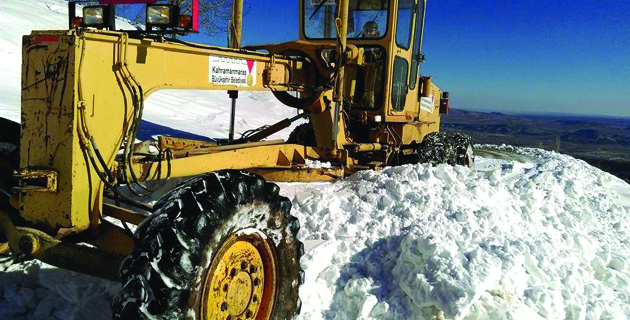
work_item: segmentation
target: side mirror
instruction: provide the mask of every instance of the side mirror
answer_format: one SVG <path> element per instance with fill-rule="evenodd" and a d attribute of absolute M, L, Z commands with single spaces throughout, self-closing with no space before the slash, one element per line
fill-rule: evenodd
<path fill-rule="evenodd" d="M 440 109 L 440 114 L 448 114 L 449 112 L 449 92 L 443 92 L 440 100 L 439 111 Z"/>

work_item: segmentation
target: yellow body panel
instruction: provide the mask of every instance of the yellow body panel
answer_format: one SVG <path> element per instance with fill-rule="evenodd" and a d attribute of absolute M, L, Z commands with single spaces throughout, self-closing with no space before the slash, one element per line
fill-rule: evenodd
<path fill-rule="evenodd" d="M 22 217 L 39 225 L 43 230 L 52 233 L 64 228 L 80 231 L 97 224 L 101 211 L 102 183 L 89 164 L 88 155 L 83 147 L 92 136 L 107 165 L 111 168 L 123 136 L 133 118 L 134 107 L 132 96 L 139 86 L 143 87 L 145 100 L 152 92 L 165 88 L 209 89 L 220 90 L 287 90 L 290 85 L 290 74 L 300 74 L 301 62 L 258 53 L 214 47 L 196 47 L 146 40 L 129 39 L 126 34 L 103 31 L 82 32 L 72 31 L 47 31 L 25 36 L 23 40 L 22 122 L 23 126 L 20 168 L 24 170 L 52 170 L 58 173 L 58 191 L 43 193 L 20 193 L 20 209 Z M 219 57 L 255 61 L 251 75 L 256 79 L 241 86 L 210 83 L 210 60 Z M 224 166 L 208 165 L 174 170 L 180 174 L 195 174 L 228 167 L 257 167 L 261 164 L 251 161 L 243 165 L 230 165 L 231 156 L 218 156 Z M 28 181 L 23 179 L 21 188 L 29 187 Z M 184 167 L 191 165 L 190 160 L 183 160 Z M 279 157 L 276 152 L 266 158 Z M 191 161 L 195 166 L 199 161 Z"/>

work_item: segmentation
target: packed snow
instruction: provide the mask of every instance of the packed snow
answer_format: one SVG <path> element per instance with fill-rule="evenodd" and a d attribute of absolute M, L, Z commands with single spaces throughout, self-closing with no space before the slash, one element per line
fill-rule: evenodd
<path fill-rule="evenodd" d="M 302 308 L 300 319 L 627 319 L 630 315 L 630 185 L 613 176 L 572 157 L 547 151 L 499 146 L 496 151 L 518 155 L 507 159 L 493 159 L 476 156 L 474 169 L 457 166 L 408 165 L 358 173 L 348 179 L 331 183 L 280 183 L 282 193 L 293 201 L 292 213 L 303 225 L 298 236 L 308 250 L 300 262 L 306 273 L 306 282 L 300 289 Z M 110 319 L 109 304 L 121 285 L 53 267 L 37 261 L 16 262 L 0 256 L 0 319 Z M 65 27 L 65 3 L 55 0 L 19 1 L 0 1 L 0 29 L 13 31 L 0 33 L 0 70 L 5 75 L 0 81 L 0 116 L 19 120 L 19 71 L 6 61 L 20 64 L 19 42 L 14 42 L 17 33 L 27 33 L 34 28 L 52 29 Z M 224 135 L 229 113 L 227 93 L 224 102 L 213 101 L 213 93 L 186 91 L 163 91 L 152 96 L 145 117 L 149 121 L 214 137 Z M 239 131 L 274 119 L 279 120 L 295 111 L 279 106 L 267 93 L 240 97 L 243 112 L 251 112 L 247 123 L 240 123 Z M 29 18 L 33 13 L 47 22 L 37 25 Z"/>

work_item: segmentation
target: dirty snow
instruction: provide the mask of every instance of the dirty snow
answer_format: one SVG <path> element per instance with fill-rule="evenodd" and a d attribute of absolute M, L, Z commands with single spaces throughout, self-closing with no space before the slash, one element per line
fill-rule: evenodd
<path fill-rule="evenodd" d="M 579 160 L 552 152 L 503 146 L 496 149 L 517 153 L 522 161 L 476 157 L 474 170 L 462 167 L 411 165 L 358 173 L 349 179 L 332 183 L 281 183 L 281 192 L 292 200 L 294 213 L 303 225 L 298 238 L 304 242 L 307 252 L 301 263 L 306 272 L 306 282 L 299 290 L 303 302 L 301 319 L 627 319 L 630 315 L 630 185 Z M 109 304 L 120 285 L 52 267 L 37 261 L 14 263 L 0 256 L 0 319 L 110 319 Z M 65 2 L 54 0 L 21 1 L 0 1 L 0 93 L 0 116 L 19 120 L 20 35 L 32 29 L 65 28 Z M 149 121 L 214 137 L 224 135 L 229 118 L 229 100 L 224 92 L 162 91 L 149 98 L 146 117 Z M 273 103 L 270 94 L 257 93 L 239 98 L 243 121 L 236 126 L 240 131 L 292 115 L 293 110 Z"/>

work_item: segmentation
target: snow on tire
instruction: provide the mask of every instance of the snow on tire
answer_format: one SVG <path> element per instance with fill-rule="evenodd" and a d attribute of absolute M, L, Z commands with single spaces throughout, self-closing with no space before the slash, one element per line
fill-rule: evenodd
<path fill-rule="evenodd" d="M 453 151 L 448 139 L 447 133 L 442 132 L 433 132 L 425 135 L 418 152 L 418 162 L 423 163 L 429 163 L 435 165 L 445 163 L 449 163 L 449 159 L 452 158 Z"/>
<path fill-rule="evenodd" d="M 474 163 L 473 148 L 472 139 L 470 136 L 460 133 L 453 133 L 449 135 L 450 143 L 454 150 L 454 164 L 470 167 L 473 167 Z"/>
<path fill-rule="evenodd" d="M 160 199 L 154 206 L 157 210 L 139 226 L 134 235 L 135 248 L 121 264 L 119 275 L 123 288 L 113 302 L 112 310 L 114 319 L 213 319 L 289 319 L 298 314 L 301 306 L 298 295 L 299 286 L 304 282 L 304 274 L 298 263 L 304 251 L 302 243 L 295 238 L 300 226 L 298 220 L 289 214 L 291 202 L 278 194 L 279 187 L 254 174 L 236 170 L 225 170 L 196 177 L 186 181 Z"/>

